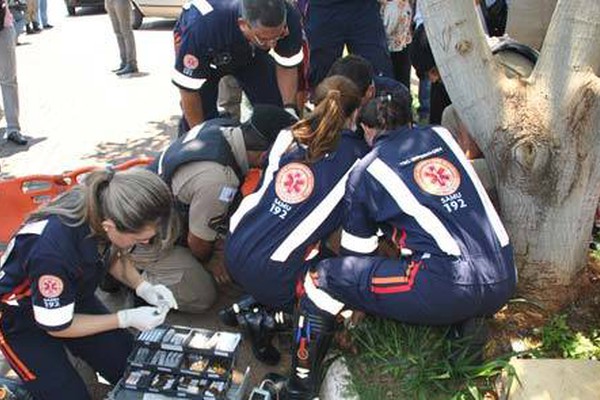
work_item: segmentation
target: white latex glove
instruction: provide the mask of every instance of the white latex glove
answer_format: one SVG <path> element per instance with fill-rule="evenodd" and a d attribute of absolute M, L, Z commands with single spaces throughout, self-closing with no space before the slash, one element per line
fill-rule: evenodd
<path fill-rule="evenodd" d="M 141 307 L 123 310 L 117 312 L 118 322 L 119 328 L 127 328 L 132 327 L 141 331 L 152 329 L 162 324 L 165 320 L 168 310 L 162 311 L 156 307 L 145 306 Z"/>
<path fill-rule="evenodd" d="M 135 291 L 137 295 L 148 303 L 155 306 L 159 307 L 161 311 L 172 309 L 178 309 L 178 305 L 174 296 L 170 289 L 163 285 L 153 285 L 146 281 L 142 281 L 142 283 L 136 287 Z"/>

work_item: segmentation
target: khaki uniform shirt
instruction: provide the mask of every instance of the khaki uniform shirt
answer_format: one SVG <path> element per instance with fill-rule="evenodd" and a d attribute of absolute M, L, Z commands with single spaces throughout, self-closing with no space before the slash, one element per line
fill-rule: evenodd
<path fill-rule="evenodd" d="M 241 184 L 233 169 L 214 162 L 205 161 L 187 163 L 176 170 L 172 180 L 172 190 L 177 199 L 183 203 L 189 205 L 189 231 L 198 238 L 208 241 L 213 241 L 217 239 L 217 232 L 210 228 L 210 221 L 226 214 L 231 203 Z M 224 129 L 224 135 L 231 147 L 235 158 L 243 174 L 248 171 L 248 164 L 245 146 L 240 128 L 235 128 Z"/>

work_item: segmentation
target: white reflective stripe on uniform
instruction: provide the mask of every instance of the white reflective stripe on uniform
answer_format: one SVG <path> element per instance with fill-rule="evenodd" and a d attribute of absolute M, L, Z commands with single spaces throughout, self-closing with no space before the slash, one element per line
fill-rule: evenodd
<path fill-rule="evenodd" d="M 214 10 L 212 6 L 205 0 L 191 0 L 191 4 L 195 6 L 202 15 L 206 15 L 208 14 Z"/>
<path fill-rule="evenodd" d="M 278 135 L 269 154 L 268 166 L 264 173 L 263 183 L 257 191 L 247 196 L 243 199 L 235 213 L 230 217 L 230 232 L 233 232 L 242 218 L 252 209 L 257 205 L 264 194 L 269 185 L 273 179 L 275 173 L 279 168 L 279 161 L 284 153 L 293 141 L 293 136 L 290 130 L 283 130 Z"/>
<path fill-rule="evenodd" d="M 333 315 L 339 314 L 344 307 L 346 305 L 335 299 L 324 291 L 316 287 L 311 276 L 308 272 L 305 277 L 304 283 L 304 287 L 307 297 L 319 308 Z"/>
<path fill-rule="evenodd" d="M 17 235 L 24 234 L 35 234 L 39 235 L 42 233 L 46 226 L 48 222 L 48 220 L 42 220 L 40 221 L 39 221 L 28 223 L 24 226 L 18 231 Z"/>
<path fill-rule="evenodd" d="M 331 213 L 344 196 L 345 190 L 346 182 L 351 171 L 359 161 L 358 158 L 320 203 L 314 208 L 306 218 L 299 223 L 296 227 L 280 245 L 272 255 L 270 260 L 281 262 L 285 262 L 292 252 L 294 251 L 313 234 Z"/>
<path fill-rule="evenodd" d="M 15 240 L 13 237 L 8 244 L 7 247 L 4 252 L 0 257 L 0 268 L 2 268 L 4 264 L 5 263 L 14 247 L 15 241 Z"/>
<path fill-rule="evenodd" d="M 28 223 L 19 230 L 15 236 L 22 234 L 33 234 L 40 235 L 46 227 L 48 220 L 44 220 Z M 13 237 L 8 244 L 4 252 L 0 257 L 0 269 L 4 265 L 14 247 L 15 243 L 15 238 Z"/>
<path fill-rule="evenodd" d="M 57 327 L 65 324 L 69 322 L 73 318 L 74 310 L 74 303 L 64 306 L 58 308 L 50 309 L 44 307 L 33 305 L 33 309 L 35 320 L 40 324 L 49 327 Z"/>
<path fill-rule="evenodd" d="M 356 252 L 360 253 L 367 254 L 371 253 L 377 249 L 378 243 L 378 236 L 373 236 L 366 238 L 359 237 L 351 234 L 344 230 L 343 230 L 341 234 L 341 246 L 346 249 Z"/>
<path fill-rule="evenodd" d="M 162 175 L 163 169 L 163 160 L 167 150 L 166 148 L 160 155 L 159 157 L 158 164 L 157 173 L 159 176 Z"/>
<path fill-rule="evenodd" d="M 381 159 L 377 158 L 368 166 L 367 170 L 382 186 L 390 195 L 394 200 L 402 211 L 413 217 L 416 221 L 426 232 L 432 236 L 439 248 L 447 254 L 457 256 L 461 254 L 460 249 L 457 243 L 443 224 L 431 210 L 421 204 L 408 187 L 397 174 L 394 170 L 384 163 Z"/>
<path fill-rule="evenodd" d="M 200 78 L 192 78 L 183 74 L 177 70 L 173 70 L 172 75 L 172 80 L 176 83 L 188 89 L 193 90 L 197 90 L 201 88 L 203 84 L 208 80 Z"/>
<path fill-rule="evenodd" d="M 509 238 L 505 228 L 477 174 L 471 164 L 458 144 L 453 138 L 451 133 L 443 127 L 435 127 L 433 129 L 451 149 L 471 179 L 482 202 L 487 215 L 490 222 L 502 247 L 509 245 Z"/>
<path fill-rule="evenodd" d="M 284 67 L 293 67 L 299 65 L 303 60 L 304 56 L 302 47 L 299 52 L 294 55 L 290 57 L 284 57 L 280 55 L 273 48 L 269 51 L 269 55 L 274 59 L 276 63 Z"/>

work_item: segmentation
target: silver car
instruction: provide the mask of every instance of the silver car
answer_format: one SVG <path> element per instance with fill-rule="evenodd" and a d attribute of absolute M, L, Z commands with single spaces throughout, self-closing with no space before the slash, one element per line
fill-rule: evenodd
<path fill-rule="evenodd" d="M 185 0 L 131 0 L 132 4 L 132 25 L 133 29 L 138 29 L 142 25 L 144 17 L 158 17 L 172 19 L 177 19 L 182 10 L 182 6 L 185 2 Z"/>

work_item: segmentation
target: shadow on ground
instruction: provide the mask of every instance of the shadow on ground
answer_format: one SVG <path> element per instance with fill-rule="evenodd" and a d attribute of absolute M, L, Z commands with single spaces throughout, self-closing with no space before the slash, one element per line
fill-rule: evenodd
<path fill-rule="evenodd" d="M 88 6 L 76 7 L 76 14 L 72 16 L 68 17 L 74 18 L 93 15 L 97 15 L 106 13 L 104 6 L 98 6 Z"/>
<path fill-rule="evenodd" d="M 40 137 L 34 138 L 28 137 L 29 141 L 27 145 L 18 145 L 4 139 L 0 139 L 0 158 L 9 157 L 15 154 L 28 151 L 30 148 L 36 144 L 46 140 L 48 137 Z M 0 131 L 0 137 L 4 137 L 4 132 Z"/>
<path fill-rule="evenodd" d="M 147 31 L 172 31 L 174 27 L 176 20 L 172 19 L 154 18 L 144 18 L 144 21 L 142 25 L 138 30 Z"/>
<path fill-rule="evenodd" d="M 26 152 L 33 146 L 41 142 L 45 141 L 48 137 L 42 137 L 34 138 L 28 137 L 29 141 L 27 145 L 17 145 L 11 142 L 4 139 L 0 139 L 0 159 L 9 157 L 22 152 Z M 13 175 L 9 173 L 4 172 L 0 169 L 0 179 L 8 179 L 13 177 Z M 5 133 L 5 128 L 0 129 L 0 138 L 3 138 Z"/>
<path fill-rule="evenodd" d="M 160 121 L 149 121 L 147 131 L 148 135 L 144 138 L 128 139 L 123 142 L 103 142 L 97 145 L 95 153 L 84 156 L 83 159 L 94 161 L 94 163 L 104 163 L 119 164 L 130 159 L 143 156 L 155 157 L 159 152 L 169 144 L 176 135 L 177 127 L 180 117 L 173 115 L 168 120 Z"/>

